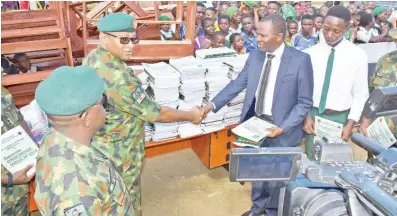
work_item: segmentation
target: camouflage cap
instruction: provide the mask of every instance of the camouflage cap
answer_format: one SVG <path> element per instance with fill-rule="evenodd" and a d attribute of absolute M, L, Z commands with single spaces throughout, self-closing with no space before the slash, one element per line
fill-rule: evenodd
<path fill-rule="evenodd" d="M 135 19 L 135 17 L 125 13 L 112 13 L 100 19 L 100 21 L 97 26 L 99 31 L 102 32 L 135 32 L 135 29 L 133 23 Z"/>
<path fill-rule="evenodd" d="M 99 100 L 100 100 L 104 91 L 104 82 L 93 68 L 86 66 L 80 66 L 74 67 L 65 66 L 55 69 L 50 75 L 50 76 L 39 84 L 34 95 L 39 106 L 46 114 L 60 116 L 65 116 L 77 114 L 94 105 Z"/>

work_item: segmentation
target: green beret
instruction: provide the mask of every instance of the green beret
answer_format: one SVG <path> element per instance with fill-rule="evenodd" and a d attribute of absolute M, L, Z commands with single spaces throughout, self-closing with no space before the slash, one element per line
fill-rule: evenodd
<path fill-rule="evenodd" d="M 376 16 L 383 12 L 387 10 L 387 8 L 382 6 L 380 6 L 376 7 L 373 11 L 373 16 Z"/>
<path fill-rule="evenodd" d="M 49 77 L 40 83 L 37 88 L 35 94 L 35 98 L 39 106 L 46 114 L 58 116 L 67 116 L 76 114 L 81 112 L 92 106 L 100 100 L 104 91 L 104 82 L 93 68 L 86 66 L 68 67 L 70 66 L 63 66 L 54 70 Z"/>
<path fill-rule="evenodd" d="M 245 1 L 245 3 L 248 7 L 253 8 L 255 6 L 259 6 L 261 2 L 259 1 Z"/>
<path fill-rule="evenodd" d="M 236 13 L 238 10 L 239 9 L 235 6 L 231 6 L 233 7 L 229 7 L 226 12 L 227 16 L 229 16 L 230 20 L 231 19 L 235 12 Z"/>
<path fill-rule="evenodd" d="M 102 32 L 135 32 L 135 29 L 133 25 L 133 21 L 135 20 L 135 17 L 125 13 L 112 13 L 108 15 L 101 18 L 97 26 L 99 31 Z"/>
<path fill-rule="evenodd" d="M 171 21 L 171 18 L 167 16 L 163 15 L 161 15 L 158 20 L 161 21 Z"/>

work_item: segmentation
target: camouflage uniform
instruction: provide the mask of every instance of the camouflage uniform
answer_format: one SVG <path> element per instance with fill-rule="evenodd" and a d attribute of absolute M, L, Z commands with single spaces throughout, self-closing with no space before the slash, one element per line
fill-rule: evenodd
<path fill-rule="evenodd" d="M 392 87 L 397 86 L 397 50 L 392 52 L 388 53 L 381 57 L 377 63 L 375 71 L 370 79 L 370 86 L 371 90 L 377 88 L 388 87 Z M 397 115 L 393 115 L 385 117 L 387 123 L 390 129 L 393 133 L 396 138 L 397 136 Z"/>
<path fill-rule="evenodd" d="M 46 136 L 40 148 L 38 156 L 36 176 L 36 190 L 34 198 L 39 209 L 42 215 L 108 215 L 115 216 L 134 215 L 131 200 L 121 177 L 106 157 L 93 147 L 89 147 L 77 143 L 73 140 L 52 129 Z"/>
<path fill-rule="evenodd" d="M 99 45 L 96 49 L 92 50 L 84 60 L 82 64 L 94 68 L 105 83 L 105 93 L 108 97 L 109 108 L 105 111 L 107 112 L 105 127 L 94 136 L 98 149 L 112 160 L 123 177 L 126 185 L 130 193 L 135 210 L 140 211 L 140 197 L 141 192 L 140 183 L 142 167 L 145 155 L 144 128 L 144 121 L 155 122 L 160 114 L 161 107 L 147 96 L 144 92 L 141 81 L 136 77 L 126 63 L 118 58 L 112 55 Z"/>
<path fill-rule="evenodd" d="M 29 215 L 28 206 L 29 185 L 27 183 L 22 185 L 14 185 L 11 187 L 1 187 L 1 215 Z M 1 103 L 2 107 L 1 112 L 1 130 L 2 134 L 6 132 L 19 125 L 19 123 L 23 118 L 22 114 L 19 111 L 15 106 L 13 99 L 10 93 L 2 86 L 1 95 Z M 1 173 L 3 177 L 9 173 L 7 169 L 3 166 L 1 166 Z"/>

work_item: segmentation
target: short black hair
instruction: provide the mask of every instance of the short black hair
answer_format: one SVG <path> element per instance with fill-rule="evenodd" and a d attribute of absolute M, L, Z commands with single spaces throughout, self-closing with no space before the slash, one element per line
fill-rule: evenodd
<path fill-rule="evenodd" d="M 319 17 L 323 18 L 324 20 L 324 17 L 320 14 L 316 14 L 313 16 L 313 20 L 314 20 Z"/>
<path fill-rule="evenodd" d="M 355 16 L 360 16 L 360 17 L 365 14 L 367 13 L 364 11 L 358 11 Z"/>
<path fill-rule="evenodd" d="M 269 0 L 268 5 L 271 4 L 275 4 L 279 7 L 277 8 L 280 9 L 281 5 L 279 2 L 275 1 L 270 1 Z"/>
<path fill-rule="evenodd" d="M 315 13 L 316 9 L 316 8 L 312 6 L 306 8 L 309 9 L 313 9 Z"/>
<path fill-rule="evenodd" d="M 209 7 L 205 9 L 208 10 L 213 11 L 216 15 L 217 11 L 216 9 L 212 7 Z"/>
<path fill-rule="evenodd" d="M 196 4 L 196 8 L 198 6 L 206 8 L 206 6 L 201 2 L 197 2 Z"/>
<path fill-rule="evenodd" d="M 221 19 L 228 20 L 229 24 L 231 22 L 230 17 L 226 15 L 222 15 L 218 17 L 218 21 L 219 23 Z"/>
<path fill-rule="evenodd" d="M 372 15 L 368 13 L 365 13 L 360 16 L 360 20 L 359 25 L 363 27 L 367 26 L 368 25 L 373 21 L 373 17 Z"/>
<path fill-rule="evenodd" d="M 267 6 L 265 5 L 260 5 L 259 8 L 261 8 L 262 7 L 267 9 Z"/>
<path fill-rule="evenodd" d="M 272 28 L 275 33 L 281 33 L 283 34 L 283 38 L 285 38 L 287 29 L 286 22 L 286 21 L 281 15 L 277 14 L 273 14 L 266 16 L 261 19 L 260 22 L 269 22 L 269 20 L 272 24 Z"/>
<path fill-rule="evenodd" d="M 253 19 L 253 17 L 247 14 L 243 14 L 241 18 L 241 23 L 243 19 L 250 18 L 252 21 Z"/>
<path fill-rule="evenodd" d="M 219 31 L 215 32 L 214 33 L 212 36 L 212 40 L 214 40 L 218 37 L 221 36 L 225 38 L 226 38 L 226 36 L 223 32 Z"/>
<path fill-rule="evenodd" d="M 15 61 L 19 61 L 24 58 L 28 58 L 27 54 L 23 53 L 17 53 L 13 56 L 13 60 Z"/>
<path fill-rule="evenodd" d="M 306 20 L 312 20 L 313 22 L 313 16 L 308 14 L 306 14 L 302 16 L 301 21 Z"/>
<path fill-rule="evenodd" d="M 351 18 L 350 11 L 345 7 L 341 5 L 337 5 L 332 7 L 328 10 L 326 17 L 331 16 L 336 17 L 342 19 L 347 23 L 349 23 Z"/>
<path fill-rule="evenodd" d="M 230 35 L 229 39 L 230 43 L 233 43 L 235 39 L 237 36 L 241 36 L 241 34 L 239 33 L 234 33 Z"/>
<path fill-rule="evenodd" d="M 219 6 L 226 5 L 229 7 L 230 7 L 229 3 L 225 2 L 221 2 Z"/>
<path fill-rule="evenodd" d="M 295 24 L 298 25 L 298 22 L 295 20 L 291 20 L 287 21 L 287 26 L 291 24 Z"/>
<path fill-rule="evenodd" d="M 207 17 L 203 18 L 203 21 L 202 22 L 204 27 L 204 24 L 211 21 L 211 22 L 215 22 L 214 21 L 212 18 Z"/>
<path fill-rule="evenodd" d="M 172 8 L 171 13 L 173 16 L 175 20 L 176 18 L 177 7 L 173 7 L 175 8 Z"/>

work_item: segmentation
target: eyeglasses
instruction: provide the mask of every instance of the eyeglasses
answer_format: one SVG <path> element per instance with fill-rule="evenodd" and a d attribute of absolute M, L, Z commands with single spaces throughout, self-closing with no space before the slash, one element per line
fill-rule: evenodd
<path fill-rule="evenodd" d="M 105 110 L 107 109 L 109 104 L 108 104 L 107 100 L 107 96 L 104 94 L 102 94 L 102 96 L 101 100 L 93 105 L 93 106 L 98 105 L 102 105 Z M 89 108 L 88 108 L 82 112 L 81 113 L 79 117 L 80 118 L 82 117 L 84 113 L 86 113 Z"/>
<path fill-rule="evenodd" d="M 133 44 L 138 44 L 140 40 L 140 38 L 138 37 L 128 38 L 130 37 L 119 37 L 115 35 L 105 32 L 102 32 L 113 37 L 121 39 L 120 40 L 120 44 L 128 44 L 130 40 Z"/>

